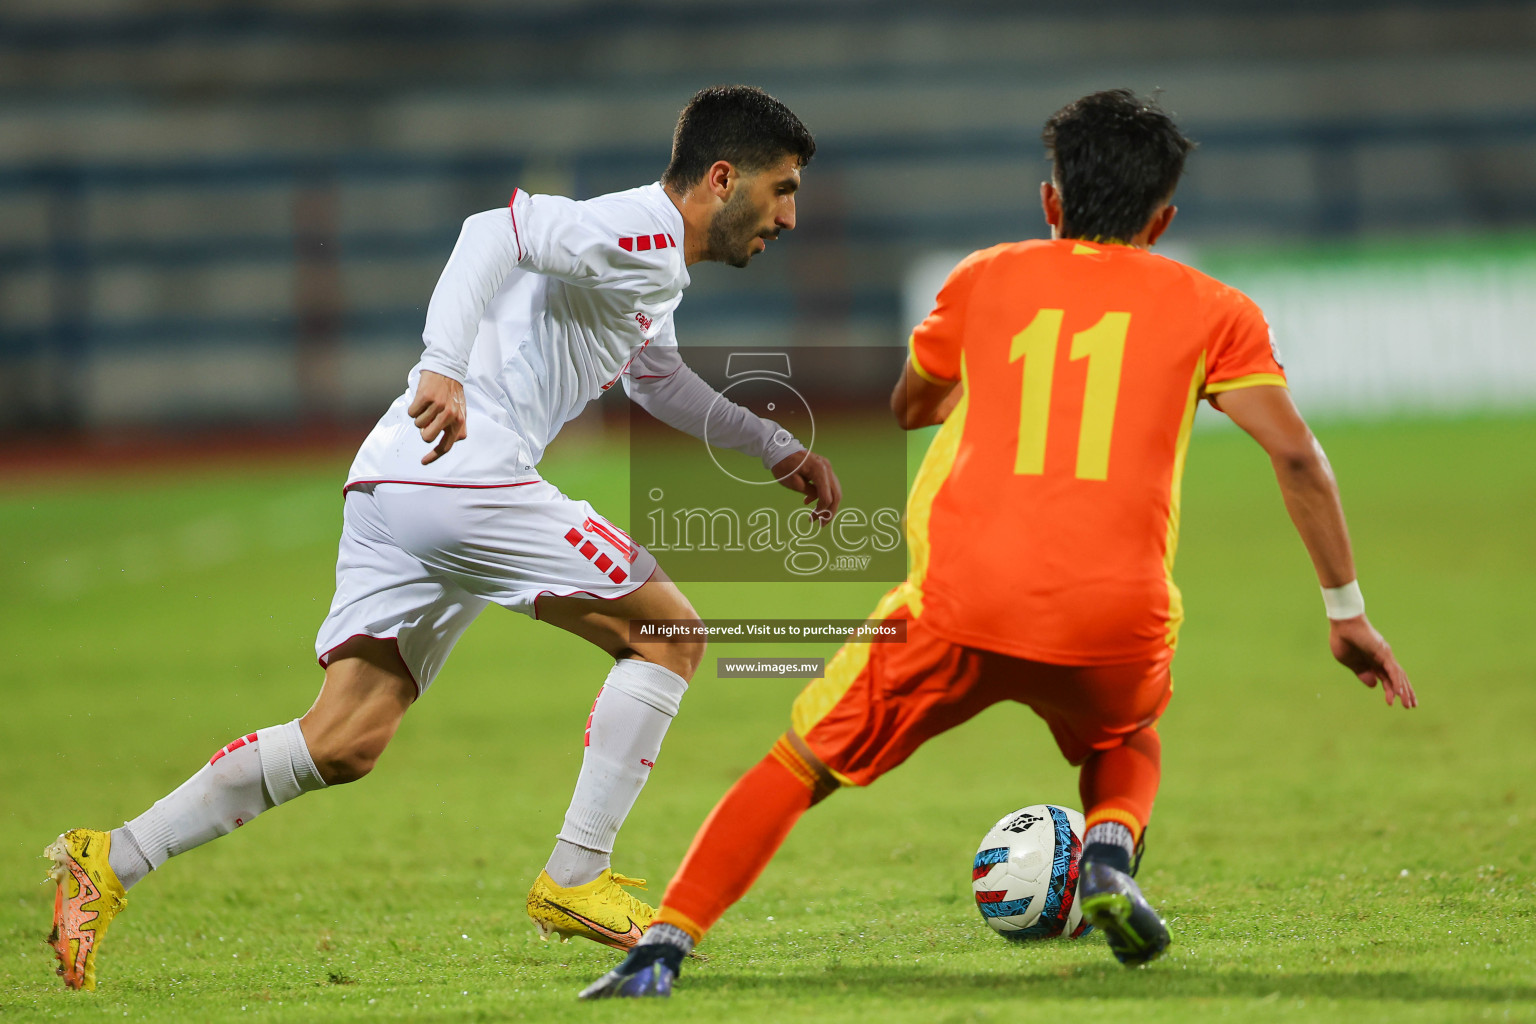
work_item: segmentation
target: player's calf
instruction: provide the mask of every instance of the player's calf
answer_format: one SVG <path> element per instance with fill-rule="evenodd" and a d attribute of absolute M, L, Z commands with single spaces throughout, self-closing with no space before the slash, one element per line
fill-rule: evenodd
<path fill-rule="evenodd" d="M 369 774 L 392 739 L 418 692 L 394 640 L 360 636 L 351 638 L 327 654 L 325 682 L 316 701 L 300 721 L 306 752 L 326 786 L 353 782 Z"/>
<path fill-rule="evenodd" d="M 376 742 L 319 734 L 306 743 L 319 777 L 329 786 L 345 784 L 361 780 L 373 770 L 382 754 L 386 741 Z"/>

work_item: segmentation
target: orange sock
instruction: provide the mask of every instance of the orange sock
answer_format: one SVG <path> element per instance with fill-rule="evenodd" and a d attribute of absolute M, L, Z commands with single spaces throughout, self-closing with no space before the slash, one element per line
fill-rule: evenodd
<path fill-rule="evenodd" d="M 1128 736 L 1122 745 L 1108 750 L 1097 751 L 1083 764 L 1080 775 L 1080 793 L 1083 801 L 1087 828 L 1105 821 L 1120 822 L 1128 827 L 1137 841 L 1149 818 L 1160 780 L 1161 743 L 1155 728 L 1148 727 Z"/>
<path fill-rule="evenodd" d="M 778 742 L 768 756 L 746 773 L 722 798 L 701 827 L 667 891 L 654 921 L 672 924 L 691 934 L 696 942 L 753 885 L 802 814 L 828 790 L 816 786 L 805 762 L 785 737 Z"/>

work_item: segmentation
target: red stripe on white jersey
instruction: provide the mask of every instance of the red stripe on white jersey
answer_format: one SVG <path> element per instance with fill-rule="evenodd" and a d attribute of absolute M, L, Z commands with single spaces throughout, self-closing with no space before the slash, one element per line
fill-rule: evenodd
<path fill-rule="evenodd" d="M 619 381 L 632 363 L 635 357 L 639 355 L 648 345 L 653 338 L 646 337 L 639 348 L 629 358 L 616 376 L 605 384 L 601 386 L 601 390 L 606 391 Z"/>
<path fill-rule="evenodd" d="M 583 525 L 585 532 L 596 533 L 618 549 L 627 562 L 633 563 L 638 553 L 629 536 L 616 527 L 588 518 Z"/>
<path fill-rule="evenodd" d="M 524 251 L 521 244 L 520 235 L 513 205 L 520 189 L 515 188 L 509 200 L 508 207 L 514 230 L 514 235 L 518 248 L 518 261 L 521 262 L 524 257 Z"/>
<path fill-rule="evenodd" d="M 668 233 L 656 233 L 651 235 L 627 236 L 619 237 L 617 241 L 620 248 L 630 252 L 658 250 L 677 247 L 673 237 Z"/>

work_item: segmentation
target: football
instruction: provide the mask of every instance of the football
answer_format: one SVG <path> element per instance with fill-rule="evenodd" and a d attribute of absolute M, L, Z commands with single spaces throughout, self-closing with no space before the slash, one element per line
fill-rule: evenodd
<path fill-rule="evenodd" d="M 983 918 L 992 929 L 1010 940 L 1079 937 L 1092 929 L 1083 920 L 1076 896 L 1085 821 L 1078 811 L 1054 805 L 1031 805 L 1006 815 L 993 826 L 982 841 L 974 859 L 972 881 L 976 903 Z"/>

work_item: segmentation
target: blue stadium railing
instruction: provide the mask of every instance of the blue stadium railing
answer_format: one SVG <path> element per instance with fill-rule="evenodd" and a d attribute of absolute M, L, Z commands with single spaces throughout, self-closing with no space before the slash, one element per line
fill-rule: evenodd
<path fill-rule="evenodd" d="M 83 212 L 89 202 L 142 190 L 283 189 L 321 182 L 336 190 L 375 183 L 517 182 L 524 162 L 518 154 L 480 153 L 435 157 L 377 153 L 354 153 L 326 159 L 250 157 L 159 164 L 61 163 L 0 167 L 0 198 L 45 204 L 50 213 L 48 237 L 36 242 L 0 244 L 0 275 L 41 271 L 52 291 L 52 316 L 31 328 L 0 320 L 0 357 L 10 360 L 48 355 L 66 364 L 92 351 L 154 343 L 194 345 L 205 339 L 254 344 L 291 344 L 302 327 L 302 313 L 212 317 L 162 315 L 107 321 L 94 314 L 85 298 L 93 274 L 126 266 L 165 270 L 223 265 L 294 265 L 299 258 L 292 224 L 265 235 L 234 237 L 204 235 L 167 240 L 96 240 L 85 227 Z M 1311 197 L 1259 205 L 1187 196 L 1180 225 L 1197 238 L 1202 228 L 1249 229 L 1260 235 L 1351 234 L 1362 222 L 1362 199 L 1350 168 L 1353 155 L 1367 147 L 1410 144 L 1444 148 L 1449 153 L 1481 147 L 1536 145 L 1536 114 L 1472 118 L 1315 122 L 1243 127 L 1190 126 L 1207 153 L 1261 152 L 1306 153 L 1318 167 L 1319 187 Z M 836 239 L 840 244 L 962 249 L 1033 231 L 1032 171 L 1022 173 L 1019 193 L 991 198 L 992 204 L 917 214 L 842 215 Z M 1043 167 L 1038 141 L 1030 136 L 981 135 L 822 139 L 816 170 L 856 172 L 861 165 L 896 165 L 955 159 L 1016 161 Z M 1456 203 L 1403 202 L 1396 207 L 1372 206 L 1373 224 L 1416 229 L 1435 225 L 1504 227 L 1536 224 L 1536 185 L 1526 182 L 1524 191 L 1469 193 Z M 335 237 L 342 263 L 443 257 L 453 244 L 457 219 L 421 229 L 372 228 Z M 563 164 L 577 194 L 591 194 L 653 178 L 667 153 L 594 149 L 572 154 Z M 339 310 L 334 329 L 344 337 L 412 336 L 419 332 L 426 295 L 410 295 L 391 307 Z M 768 289 L 691 299 L 691 317 L 785 316 L 793 310 L 794 296 Z M 899 282 L 892 280 L 856 289 L 840 306 L 845 316 L 897 318 Z"/>
<path fill-rule="evenodd" d="M 355 40 L 372 38 L 399 39 L 415 43 L 460 40 L 467 36 L 558 41 L 632 30 L 651 30 L 685 17 L 690 27 L 711 30 L 746 30 L 764 25 L 852 26 L 940 18 L 951 20 L 1022 13 L 1016 0 L 950 0 L 938 11 L 930 0 L 784 0 L 766 5 L 653 3 L 642 0 L 575 0 L 565 4 L 518 5 L 514 4 L 375 6 L 332 9 L 287 5 L 265 8 L 258 4 L 214 5 L 198 10 L 172 5 L 157 11 L 152 5 L 45 16 L 0 15 L 0 45 L 61 49 L 107 45 L 155 45 L 186 40 L 219 41 L 262 35 L 283 38 Z M 1161 18 L 1213 15 L 1227 18 L 1253 16 L 1272 20 L 1278 12 L 1297 16 L 1357 14 L 1400 10 L 1464 12 L 1466 3 L 1455 0 L 1293 0 L 1280 12 L 1271 0 L 1162 0 L 1155 13 Z M 1145 16 L 1148 10 L 1142 0 L 1081 0 L 1069 9 L 1050 12 L 1053 16 L 1092 19 L 1117 16 Z M 1521 9 L 1523 0 L 1484 0 L 1479 9 Z"/>

